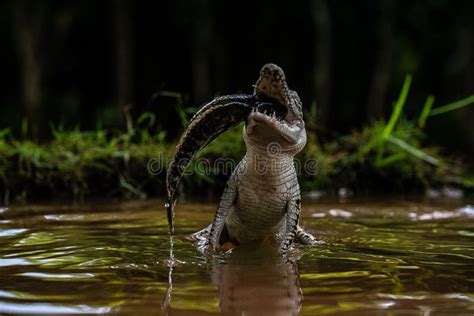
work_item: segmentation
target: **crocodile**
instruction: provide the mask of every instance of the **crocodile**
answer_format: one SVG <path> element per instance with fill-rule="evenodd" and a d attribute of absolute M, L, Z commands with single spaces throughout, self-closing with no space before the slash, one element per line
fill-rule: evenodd
<path fill-rule="evenodd" d="M 174 195 L 184 170 L 194 155 L 222 132 L 244 120 L 243 137 L 247 150 L 245 155 L 233 172 L 226 185 L 212 223 L 193 235 L 193 239 L 204 241 L 204 248 L 212 251 L 232 248 L 236 246 L 270 238 L 277 241 L 281 252 L 286 252 L 295 241 L 305 245 L 315 245 L 320 242 L 298 224 L 301 207 L 301 196 L 293 157 L 302 150 L 306 143 L 306 134 L 301 101 L 297 93 L 289 89 L 283 69 L 274 64 L 264 64 L 254 88 L 254 93 L 250 95 L 232 95 L 219 98 L 204 106 L 191 120 L 187 129 L 181 138 L 176 151 L 169 165 L 167 177 L 167 187 L 169 200 L 167 204 L 170 229 L 172 234 L 173 209 L 175 202 Z"/>

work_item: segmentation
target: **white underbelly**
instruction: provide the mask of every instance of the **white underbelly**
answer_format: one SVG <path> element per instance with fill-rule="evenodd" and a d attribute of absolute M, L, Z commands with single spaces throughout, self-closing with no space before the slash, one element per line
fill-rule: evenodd
<path fill-rule="evenodd" d="M 285 216 L 288 198 L 286 194 L 274 190 L 270 185 L 265 188 L 260 188 L 258 191 L 254 188 L 244 187 L 239 189 L 238 197 L 226 220 L 227 229 L 232 238 L 242 243 L 260 239 L 269 236 L 269 232 L 277 233 L 281 223 Z"/>

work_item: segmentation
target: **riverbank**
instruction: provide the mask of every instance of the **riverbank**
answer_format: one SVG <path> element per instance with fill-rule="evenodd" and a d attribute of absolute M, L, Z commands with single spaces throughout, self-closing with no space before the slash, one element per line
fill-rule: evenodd
<path fill-rule="evenodd" d="M 0 137 L 0 189 L 4 204 L 15 201 L 62 198 L 82 199 L 88 197 L 144 198 L 163 195 L 165 191 L 165 172 L 168 161 L 175 149 L 175 143 L 165 142 L 163 135 L 151 135 L 146 131 L 127 133 L 115 133 L 103 130 L 93 132 L 89 131 L 54 131 L 54 138 L 49 142 L 40 144 L 27 140 L 17 140 L 4 131 Z M 393 132 L 393 136 L 383 143 L 374 143 L 384 127 L 380 122 L 341 137 L 330 143 L 320 144 L 315 134 L 309 131 L 307 146 L 295 161 L 303 191 L 347 192 L 357 194 L 380 193 L 419 193 L 429 189 L 454 188 L 472 191 L 472 177 L 466 174 L 466 169 L 461 160 L 443 155 L 439 149 L 422 145 L 423 134 L 414 126 L 407 122 L 399 125 Z M 191 165 L 183 179 L 182 189 L 184 194 L 219 194 L 226 180 L 245 152 L 245 146 L 241 138 L 241 128 L 237 127 L 226 133 L 199 154 L 198 158 Z"/>
<path fill-rule="evenodd" d="M 7 130 L 0 131 L 0 192 L 4 204 L 14 201 L 63 198 L 82 199 L 88 197 L 146 198 L 152 196 L 163 196 L 165 191 L 165 176 L 167 163 L 175 149 L 176 141 L 165 141 L 166 133 L 153 126 L 153 114 L 144 113 L 135 121 L 129 121 L 127 132 L 99 129 L 95 131 L 67 130 L 60 128 L 53 128 L 50 141 L 42 143 L 16 138 Z M 318 139 L 316 105 L 310 105 L 305 117 L 308 134 L 307 146 L 295 159 L 302 190 L 307 192 L 322 191 L 331 193 L 364 194 L 390 193 L 405 194 L 451 190 L 472 192 L 474 187 L 474 177 L 462 160 L 467 158 L 448 155 L 447 151 L 432 145 L 424 132 L 425 123 L 430 116 L 442 114 L 472 104 L 474 96 L 432 109 L 434 98 L 429 95 L 418 118 L 409 120 L 401 114 L 406 101 L 411 80 L 408 75 L 388 121 L 379 120 L 359 130 L 322 142 Z M 220 194 L 227 179 L 246 151 L 239 126 L 225 133 L 201 152 L 191 164 L 181 186 L 181 195 Z M 143 126 L 143 121 L 148 121 L 149 125 Z"/>

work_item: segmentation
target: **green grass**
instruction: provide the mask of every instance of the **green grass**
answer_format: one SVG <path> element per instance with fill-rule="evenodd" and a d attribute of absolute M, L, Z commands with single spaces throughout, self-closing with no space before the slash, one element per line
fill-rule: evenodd
<path fill-rule="evenodd" d="M 165 132 L 156 132 L 155 117 L 152 113 L 143 113 L 135 121 L 127 120 L 127 132 L 110 131 L 99 129 L 95 131 L 65 130 L 60 127 L 52 128 L 52 138 L 49 142 L 40 144 L 27 139 L 16 139 L 8 129 L 0 131 L 0 189 L 5 203 L 11 200 L 100 197 L 139 198 L 150 196 L 162 196 L 164 192 L 166 164 L 175 149 L 175 143 L 165 142 Z M 411 76 L 407 76 L 388 120 L 379 120 L 361 129 L 322 145 L 314 132 L 308 131 L 307 147 L 297 156 L 300 166 L 300 182 L 303 190 L 318 190 L 335 191 L 341 187 L 347 187 L 359 193 L 377 192 L 408 193 L 419 192 L 428 187 L 447 185 L 459 186 L 469 190 L 473 190 L 473 176 L 467 175 L 464 166 L 456 159 L 443 154 L 440 149 L 429 145 L 423 128 L 430 117 L 452 111 L 473 103 L 473 96 L 433 109 L 434 97 L 428 96 L 417 119 L 410 120 L 405 117 L 403 111 L 409 99 Z M 242 137 L 242 126 L 238 126 L 222 135 L 197 156 L 207 158 L 211 163 L 220 157 L 230 158 L 238 162 L 246 152 Z M 198 174 L 184 177 L 181 190 L 192 195 L 202 196 L 202 192 L 213 192 L 220 194 L 229 174 L 221 174 L 221 170 L 213 170 L 212 175 Z M 177 114 L 184 125 L 189 114 L 184 110 L 183 99 L 179 94 L 164 91 L 161 95 L 177 99 Z M 151 159 L 157 159 L 161 166 L 161 174 L 151 174 L 146 167 Z M 316 162 L 317 174 L 304 173 L 304 163 L 310 159 Z M 316 103 L 312 103 L 306 117 L 309 125 L 316 120 Z M 23 134 L 27 135 L 28 124 L 22 126 Z M 195 160 L 189 168 L 196 168 Z"/>
<path fill-rule="evenodd" d="M 0 159 L 2 167 L 0 171 L 0 187 L 5 196 L 24 198 L 42 198 L 69 197 L 82 198 L 88 196 L 111 196 L 130 197 L 145 196 L 146 186 L 150 184 L 157 184 L 161 187 L 163 180 L 159 177 L 155 177 L 149 174 L 146 169 L 148 160 L 154 157 L 169 157 L 170 145 L 164 143 L 162 134 L 152 136 L 145 132 L 138 136 L 139 141 L 131 141 L 136 136 L 132 133 L 119 134 L 114 136 L 103 130 L 93 131 L 68 130 L 53 130 L 53 138 L 50 142 L 43 144 L 38 144 L 28 140 L 20 141 L 14 138 L 8 133 L 2 133 L 0 139 Z"/>
<path fill-rule="evenodd" d="M 464 107 L 467 106 L 474 104 L 474 95 L 472 95 L 468 97 L 451 103 L 431 110 L 429 116 L 433 116 L 447 113 Z"/>
<path fill-rule="evenodd" d="M 426 135 L 423 129 L 429 117 L 454 110 L 468 105 L 472 103 L 471 97 L 433 109 L 434 97 L 428 96 L 417 122 L 407 119 L 402 115 L 408 99 L 412 77 L 408 75 L 405 79 L 399 96 L 394 105 L 392 113 L 387 122 L 379 120 L 359 131 L 355 131 L 332 142 L 322 146 L 322 150 L 312 150 L 318 156 L 324 161 L 322 171 L 326 173 L 327 178 L 321 181 L 321 176 L 308 179 L 305 183 L 316 187 L 322 183 L 326 183 L 325 189 L 333 189 L 339 187 L 348 187 L 357 192 L 388 192 L 407 193 L 420 192 L 428 187 L 447 185 L 459 186 L 468 189 L 472 188 L 469 177 L 465 175 L 465 168 L 457 159 L 442 154 L 439 148 L 427 145 Z"/>

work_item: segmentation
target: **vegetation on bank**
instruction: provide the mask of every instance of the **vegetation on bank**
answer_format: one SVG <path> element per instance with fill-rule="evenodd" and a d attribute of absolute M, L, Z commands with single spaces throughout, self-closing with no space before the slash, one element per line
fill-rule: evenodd
<path fill-rule="evenodd" d="M 120 197 L 131 198 L 163 195 L 164 189 L 166 164 L 175 149 L 175 143 L 165 142 L 165 131 L 157 132 L 153 130 L 154 118 L 152 114 L 146 113 L 133 122 L 129 119 L 127 132 L 108 131 L 101 129 L 95 131 L 65 130 L 60 127 L 52 128 L 52 141 L 40 144 L 27 139 L 20 140 L 12 136 L 9 130 L 0 131 L 0 191 L 5 204 L 13 200 L 62 198 L 67 197 L 81 198 L 88 197 Z M 304 151 L 299 155 L 301 184 L 304 191 L 314 190 L 333 191 L 343 187 L 358 193 L 375 192 L 414 193 L 427 188 L 448 185 L 470 190 L 474 185 L 460 160 L 443 154 L 439 148 L 428 146 L 423 128 L 430 116 L 439 115 L 474 103 L 474 96 L 433 109 L 434 98 L 429 95 L 419 117 L 410 120 L 402 115 L 410 87 L 411 77 L 407 76 L 389 121 L 377 121 L 362 129 L 323 144 L 319 142 L 314 128 L 316 105 L 312 105 L 306 115 L 308 131 L 308 143 Z M 221 156 L 238 162 L 246 151 L 241 136 L 241 126 L 227 132 L 198 155 L 202 158 L 207 158 L 211 163 Z M 185 193 L 193 194 L 205 192 L 219 193 L 229 174 L 214 165 L 215 169 L 205 172 L 196 172 L 184 178 L 182 187 Z M 310 159 L 316 162 L 311 172 L 305 172 L 304 163 Z M 190 165 L 191 171 L 199 168 L 195 162 Z M 180 118 L 187 117 L 180 105 Z M 23 129 L 27 129 L 26 122 Z"/>

